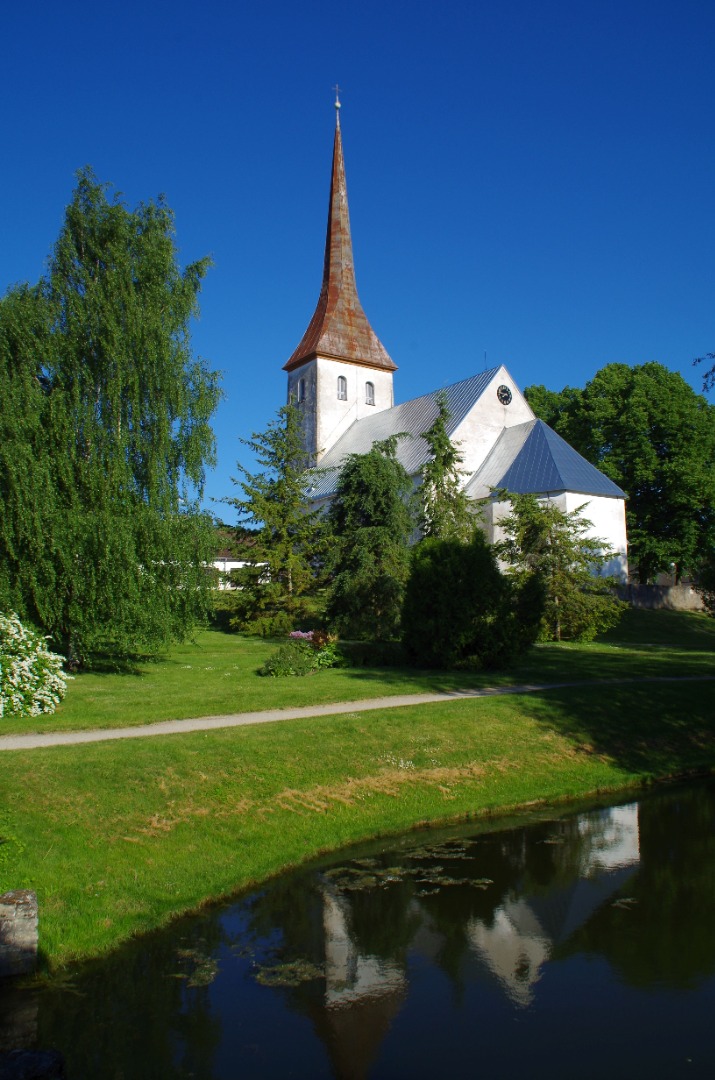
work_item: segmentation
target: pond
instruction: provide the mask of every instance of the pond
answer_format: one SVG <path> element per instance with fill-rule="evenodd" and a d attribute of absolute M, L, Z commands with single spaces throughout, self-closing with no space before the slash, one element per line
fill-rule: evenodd
<path fill-rule="evenodd" d="M 357 849 L 275 880 L 263 889 L 187 919 L 123 949 L 107 961 L 85 965 L 44 991 L 0 992 L 0 1050 L 19 1043 L 59 1049 L 66 1058 L 68 1080 L 142 1080 L 321 1077 L 343 1080 L 452 1077 L 702 1077 L 715 1075 L 715 782 L 705 781 L 681 787 L 665 787 L 636 801 L 566 813 L 544 811 L 500 823 L 422 832 Z"/>

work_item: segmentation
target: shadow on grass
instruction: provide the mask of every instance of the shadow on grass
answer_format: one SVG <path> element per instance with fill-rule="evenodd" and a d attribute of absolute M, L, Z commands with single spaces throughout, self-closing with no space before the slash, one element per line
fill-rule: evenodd
<path fill-rule="evenodd" d="M 383 686 L 400 685 L 405 692 L 414 691 L 447 692 L 460 689 L 580 681 L 627 679 L 650 679 L 668 677 L 689 677 L 715 674 L 715 663 L 712 653 L 699 650 L 657 646 L 577 645 L 546 643 L 534 646 L 516 662 L 500 669 L 447 671 L 413 668 L 405 664 L 387 667 L 375 666 L 352 666 L 343 670 L 343 674 L 358 683 L 375 682 Z"/>
<path fill-rule="evenodd" d="M 629 773 L 658 777 L 672 776 L 715 768 L 715 683 L 707 680 L 678 683 L 644 683 L 554 690 L 524 702 L 524 710 L 542 726 L 567 737 L 578 744 L 576 755 L 602 756 Z"/>
<path fill-rule="evenodd" d="M 704 613 L 664 610 L 651 611 L 630 608 L 625 613 L 619 623 L 598 640 L 604 643 L 615 643 L 665 645 L 715 652 L 715 618 Z"/>
<path fill-rule="evenodd" d="M 155 664 L 163 662 L 168 658 L 164 655 L 136 654 L 120 655 L 108 652 L 98 652 L 90 656 L 78 673 L 104 674 L 138 676 L 145 674 L 144 668 L 149 664 Z"/>

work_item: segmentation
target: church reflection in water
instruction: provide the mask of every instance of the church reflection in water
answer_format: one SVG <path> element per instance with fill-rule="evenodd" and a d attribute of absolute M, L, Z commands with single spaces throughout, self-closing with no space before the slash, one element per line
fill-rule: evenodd
<path fill-rule="evenodd" d="M 384 1078 L 464 1074 L 465 1054 L 489 1077 L 535 1076 L 674 1075 L 687 1059 L 691 1077 L 715 1072 L 711 1031 L 715 981 L 715 782 L 706 782 L 661 791 L 636 803 L 560 817 L 521 819 L 498 831 L 455 829 L 417 834 L 353 851 L 338 864 L 322 863 L 277 879 L 256 893 L 185 919 L 27 995 L 0 986 L 0 1052 L 21 1044 L 57 1048 L 67 1057 L 67 1077 L 195 1077 L 213 1080 L 234 1077 Z"/>
<path fill-rule="evenodd" d="M 639 865 L 639 809 L 636 803 L 478 837 L 449 837 L 423 846 L 403 847 L 399 854 L 370 855 L 304 878 L 299 917 L 280 883 L 254 901 L 250 924 L 260 937 L 269 924 L 282 927 L 281 944 L 258 968 L 258 979 L 285 990 L 294 1008 L 309 1015 L 339 1076 L 366 1076 L 382 1041 L 409 996 L 411 983 L 428 967 L 437 967 L 457 986 L 483 980 L 496 982 L 513 1006 L 530 1006 L 543 968 L 604 904 L 632 902 L 623 892 Z"/>

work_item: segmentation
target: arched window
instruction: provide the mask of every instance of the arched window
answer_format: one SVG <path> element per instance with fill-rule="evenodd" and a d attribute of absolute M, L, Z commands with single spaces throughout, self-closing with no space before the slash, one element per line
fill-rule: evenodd
<path fill-rule="evenodd" d="M 365 400 L 366 404 L 371 405 L 375 405 L 375 393 L 374 384 L 371 382 L 366 382 L 365 387 Z"/>
<path fill-rule="evenodd" d="M 339 376 L 337 380 L 337 399 L 343 401 L 347 400 L 347 380 L 345 376 Z"/>
<path fill-rule="evenodd" d="M 301 378 L 298 383 L 298 402 L 301 403 L 306 400 L 306 382 L 305 378 Z"/>

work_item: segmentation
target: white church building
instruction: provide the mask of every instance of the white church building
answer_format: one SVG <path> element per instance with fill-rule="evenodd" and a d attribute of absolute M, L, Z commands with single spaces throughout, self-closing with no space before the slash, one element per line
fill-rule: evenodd
<path fill-rule="evenodd" d="M 491 492 L 502 489 L 515 493 L 531 493 L 567 512 L 583 506 L 583 515 L 593 523 L 592 535 L 603 538 L 615 556 L 601 572 L 627 580 L 627 548 L 624 492 L 536 416 L 506 368 L 502 365 L 396 406 L 392 379 L 397 367 L 375 334 L 363 310 L 356 289 L 340 122 L 340 104 L 336 101 L 336 124 L 323 278 L 316 310 L 299 344 L 283 368 L 288 372 L 288 398 L 301 408 L 306 459 L 317 467 L 310 493 L 316 506 L 331 500 L 342 464 L 348 455 L 368 452 L 375 441 L 404 432 L 411 437 L 398 440 L 397 456 L 415 483 L 430 453 L 421 433 L 427 431 L 437 416 L 440 396 L 445 397 L 450 416 L 448 434 L 461 453 L 466 495 L 475 500 L 487 499 L 484 525 L 489 541 L 500 539 L 499 520 L 509 512 L 509 503 L 501 502 Z"/>

